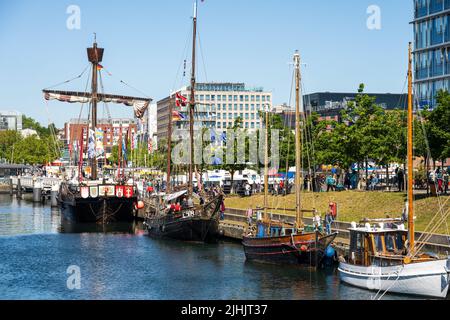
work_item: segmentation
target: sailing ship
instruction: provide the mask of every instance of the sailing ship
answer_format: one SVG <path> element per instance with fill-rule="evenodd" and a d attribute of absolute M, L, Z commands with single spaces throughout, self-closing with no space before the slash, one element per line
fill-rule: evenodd
<path fill-rule="evenodd" d="M 152 204 L 149 204 L 145 223 L 149 236 L 157 238 L 163 238 L 187 241 L 202 242 L 216 242 L 220 235 L 219 230 L 219 213 L 220 207 L 223 201 L 223 194 L 220 192 L 213 194 L 194 194 L 193 189 L 194 143 L 194 118 L 196 103 L 195 99 L 196 79 L 195 66 L 196 56 L 197 16 L 197 1 L 195 0 L 194 4 L 192 50 L 192 62 L 190 88 L 189 115 L 189 131 L 190 145 L 188 182 L 186 186 L 182 186 L 177 188 L 176 192 L 172 193 L 171 183 L 171 154 L 172 132 L 172 105 L 170 105 L 169 116 L 168 140 L 166 194 L 153 197 Z M 183 203 L 183 205 L 176 213 L 171 209 L 170 204 Z M 204 200 L 199 204 L 194 204 L 194 196 Z M 198 179 L 197 184 L 201 183 Z M 202 193 L 202 189 L 198 192 Z"/>
<path fill-rule="evenodd" d="M 265 147 L 264 200 L 264 213 L 262 219 L 258 221 L 256 234 L 250 234 L 244 237 L 243 242 L 244 249 L 247 260 L 268 263 L 277 263 L 315 266 L 319 266 L 327 248 L 335 238 L 337 234 L 324 235 L 317 229 L 312 232 L 307 232 L 302 221 L 302 212 L 300 200 L 301 150 L 300 109 L 300 99 L 301 95 L 300 82 L 301 77 L 300 66 L 300 56 L 297 51 L 294 56 L 296 87 L 296 128 L 295 132 L 296 144 L 296 170 L 295 179 L 296 201 L 296 221 L 295 225 L 291 225 L 279 222 L 275 222 L 268 218 L 268 129 L 269 124 L 268 117 L 268 112 L 266 112 L 265 119 L 266 126 L 265 135 Z"/>
<path fill-rule="evenodd" d="M 99 167 L 96 154 L 88 155 L 89 159 L 90 179 L 84 179 L 82 174 L 83 160 L 83 151 L 84 139 L 82 133 L 80 139 L 78 180 L 63 181 L 60 186 L 59 199 L 63 219 L 74 222 L 87 223 L 97 223 L 104 224 L 112 222 L 132 222 L 135 217 L 135 208 L 137 201 L 137 188 L 135 182 L 127 182 L 123 174 L 109 182 L 103 177 L 99 177 Z M 105 94 L 98 91 L 98 79 L 99 73 L 102 68 L 101 63 L 103 59 L 104 49 L 99 48 L 95 39 L 92 47 L 87 49 L 87 55 L 92 68 L 91 81 L 91 92 L 60 91 L 44 89 L 43 91 L 45 100 L 57 100 L 63 102 L 73 103 L 90 104 L 90 129 L 88 121 L 85 132 L 96 132 L 98 123 L 97 114 L 97 102 L 121 104 L 132 106 L 136 117 L 142 118 L 151 101 L 151 98 L 145 98 Z M 96 138 L 87 133 L 88 138 Z"/>
<path fill-rule="evenodd" d="M 429 254 L 421 253 L 415 244 L 414 219 L 413 184 L 413 112 L 412 89 L 412 48 L 410 42 L 409 47 L 408 87 L 408 150 L 407 154 L 408 176 L 408 200 L 407 204 L 408 218 L 408 231 L 401 222 L 383 219 L 363 221 L 363 225 L 358 226 L 354 221 L 350 230 L 350 246 L 348 262 L 340 262 L 338 269 L 342 282 L 358 287 L 385 293 L 387 292 L 443 298 L 447 296 L 449 287 L 450 267 L 450 258 L 444 259 Z"/>

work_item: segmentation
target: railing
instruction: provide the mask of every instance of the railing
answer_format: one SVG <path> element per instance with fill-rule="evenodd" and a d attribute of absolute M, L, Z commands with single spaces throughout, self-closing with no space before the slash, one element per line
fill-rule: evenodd
<path fill-rule="evenodd" d="M 41 177 L 22 176 L 18 177 L 14 176 L 10 178 L 14 189 L 15 188 L 16 188 L 18 184 L 18 180 L 20 179 L 20 184 L 22 188 L 33 188 L 35 185 L 35 183 L 39 183 L 42 187 L 44 189 L 50 189 L 54 186 L 59 186 L 61 180 L 57 178 Z"/>

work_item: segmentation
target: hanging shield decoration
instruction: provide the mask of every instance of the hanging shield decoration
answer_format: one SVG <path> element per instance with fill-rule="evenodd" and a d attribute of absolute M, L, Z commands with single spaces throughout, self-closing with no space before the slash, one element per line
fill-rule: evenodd
<path fill-rule="evenodd" d="M 81 196 L 83 199 L 87 199 L 89 196 L 89 187 L 81 187 L 80 191 L 81 195 Z"/>
<path fill-rule="evenodd" d="M 96 186 L 91 186 L 90 189 L 90 196 L 93 198 L 97 198 L 98 196 L 98 187 Z"/>
<path fill-rule="evenodd" d="M 133 197 L 133 187 L 131 186 L 125 186 L 124 188 L 125 196 L 126 198 L 130 198 Z"/>
<path fill-rule="evenodd" d="M 124 186 L 116 186 L 116 196 L 120 198 L 122 198 L 124 195 Z"/>

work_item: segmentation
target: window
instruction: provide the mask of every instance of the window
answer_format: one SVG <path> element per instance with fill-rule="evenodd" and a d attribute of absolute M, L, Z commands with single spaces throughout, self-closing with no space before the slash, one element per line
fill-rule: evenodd
<path fill-rule="evenodd" d="M 245 110 L 248 111 L 249 111 L 249 104 L 245 104 Z"/>
<path fill-rule="evenodd" d="M 263 94 L 262 98 L 262 102 L 265 102 L 266 100 L 266 98 Z"/>
<path fill-rule="evenodd" d="M 217 106 L 217 110 L 220 111 L 221 109 L 221 104 L 218 104 Z"/>
<path fill-rule="evenodd" d="M 260 96 L 256 96 L 256 102 L 260 102 Z"/>
<path fill-rule="evenodd" d="M 204 101 L 204 95 L 200 95 L 200 101 Z"/>
<path fill-rule="evenodd" d="M 244 100 L 244 96 L 242 95 L 240 95 L 240 101 L 243 102 Z"/>
<path fill-rule="evenodd" d="M 251 111 L 254 111 L 255 109 L 255 105 L 253 104 L 251 104 Z"/>
<path fill-rule="evenodd" d="M 248 102 L 249 100 L 249 96 L 247 95 L 245 95 L 245 101 Z"/>
<path fill-rule="evenodd" d="M 238 101 L 238 96 L 236 95 L 234 95 L 234 101 Z"/>
<path fill-rule="evenodd" d="M 245 110 L 243 108 L 243 104 L 240 104 L 240 111 L 241 111 Z"/>
<path fill-rule="evenodd" d="M 217 115 L 217 119 L 221 119 L 221 114 L 219 112 Z"/>
<path fill-rule="evenodd" d="M 271 101 L 271 97 L 268 95 L 266 99 L 267 99 L 267 102 L 270 102 Z"/>
<path fill-rule="evenodd" d="M 249 113 L 245 113 L 245 119 L 248 120 L 249 118 Z"/>
<path fill-rule="evenodd" d="M 253 113 L 251 113 L 251 120 L 254 120 L 255 116 L 255 114 Z"/>
<path fill-rule="evenodd" d="M 216 97 L 215 95 L 211 95 L 211 101 L 215 101 Z M 220 98 L 220 96 L 217 97 Z"/>
<path fill-rule="evenodd" d="M 249 123 L 246 122 L 245 124 L 245 128 L 249 128 Z"/>
<path fill-rule="evenodd" d="M 233 114 L 231 113 L 228 114 L 228 119 L 233 119 Z"/>
<path fill-rule="evenodd" d="M 217 97 L 217 101 L 221 101 L 221 97 L 223 96 L 219 95 Z"/>
<path fill-rule="evenodd" d="M 229 104 L 228 106 L 228 110 L 231 111 L 232 111 L 232 104 Z"/>
<path fill-rule="evenodd" d="M 255 123 L 253 122 L 251 122 L 251 128 L 254 129 L 255 127 Z"/>
<path fill-rule="evenodd" d="M 210 95 L 206 95 L 206 101 L 210 101 Z"/>
<path fill-rule="evenodd" d="M 238 109 L 238 108 L 237 104 L 234 104 L 234 110 L 237 111 Z"/>
<path fill-rule="evenodd" d="M 232 95 L 228 95 L 228 101 L 232 101 Z"/>

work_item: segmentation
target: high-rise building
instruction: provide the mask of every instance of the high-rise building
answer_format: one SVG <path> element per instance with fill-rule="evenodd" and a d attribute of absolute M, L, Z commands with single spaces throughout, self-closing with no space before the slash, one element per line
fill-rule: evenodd
<path fill-rule="evenodd" d="M 450 90 L 450 0 L 414 0 L 414 18 L 413 22 L 414 28 L 414 85 L 416 99 L 421 107 L 428 106 L 433 107 L 435 104 L 435 99 L 436 93 L 441 89 Z"/>
<path fill-rule="evenodd" d="M 195 99 L 196 103 L 195 118 L 195 124 L 194 128 L 215 128 L 217 132 L 226 131 L 226 129 L 234 125 L 235 119 L 242 118 L 242 126 L 250 131 L 261 128 L 262 122 L 259 116 L 259 112 L 267 109 L 272 110 L 272 93 L 263 91 L 263 88 L 252 88 L 246 87 L 244 83 L 197 83 L 196 88 Z M 172 103 L 173 110 L 181 113 L 182 117 L 180 121 L 173 122 L 173 129 L 188 129 L 189 125 L 189 120 L 188 107 L 175 108 L 175 93 L 171 97 L 167 97 L 159 101 L 157 109 L 158 127 L 157 135 L 159 139 L 166 139 L 168 126 L 169 114 L 169 107 Z M 189 100 L 190 96 L 189 87 L 185 87 L 177 91 Z"/>

